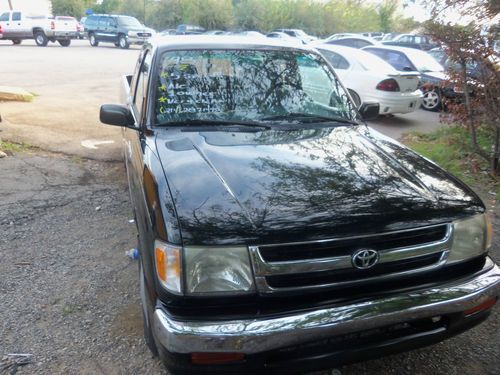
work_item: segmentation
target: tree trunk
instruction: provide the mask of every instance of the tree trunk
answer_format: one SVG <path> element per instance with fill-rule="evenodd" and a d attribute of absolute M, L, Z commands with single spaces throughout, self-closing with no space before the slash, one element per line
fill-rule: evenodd
<path fill-rule="evenodd" d="M 465 106 L 467 114 L 467 126 L 469 131 L 471 135 L 472 144 L 475 150 L 480 156 L 484 158 L 489 162 L 491 162 L 490 155 L 481 148 L 478 143 L 477 138 L 476 128 L 474 122 L 474 118 L 472 109 L 471 104 L 470 95 L 468 86 L 467 81 L 466 60 L 461 58 L 461 78 L 463 85 L 463 89 L 465 101 Z"/>

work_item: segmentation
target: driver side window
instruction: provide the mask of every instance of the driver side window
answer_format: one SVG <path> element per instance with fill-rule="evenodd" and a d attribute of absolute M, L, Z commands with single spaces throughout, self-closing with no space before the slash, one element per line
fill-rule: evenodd
<path fill-rule="evenodd" d="M 142 123 L 142 120 L 145 114 L 147 87 L 148 80 L 151 61 L 151 55 L 147 50 L 136 75 L 135 90 L 133 98 L 133 108 L 135 116 L 139 124 Z"/>

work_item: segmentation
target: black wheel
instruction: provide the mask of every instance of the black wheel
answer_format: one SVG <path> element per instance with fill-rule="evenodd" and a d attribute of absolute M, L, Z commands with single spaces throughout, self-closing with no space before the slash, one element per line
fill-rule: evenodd
<path fill-rule="evenodd" d="M 97 47 L 99 43 L 96 38 L 94 33 L 90 33 L 89 36 L 89 41 L 91 46 L 96 47 Z"/>
<path fill-rule="evenodd" d="M 119 37 L 118 44 L 120 48 L 124 49 L 128 49 L 130 45 L 127 39 L 124 35 L 120 35 Z"/>
<path fill-rule="evenodd" d="M 351 96 L 353 100 L 356 107 L 357 108 L 359 109 L 361 105 L 361 100 L 358 94 L 354 91 L 350 89 L 348 89 L 349 93 Z"/>
<path fill-rule="evenodd" d="M 59 43 L 62 47 L 66 47 L 70 46 L 71 42 L 71 40 L 70 39 L 66 39 L 64 40 L 58 40 Z"/>
<path fill-rule="evenodd" d="M 21 44 L 22 41 L 17 39 L 13 40 L 12 39 L 12 43 L 15 45 L 17 45 Z"/>
<path fill-rule="evenodd" d="M 153 336 L 151 324 L 151 315 L 149 311 L 150 309 L 148 301 L 145 278 L 142 262 L 142 260 L 139 261 L 140 294 L 143 313 L 143 317 L 144 335 L 145 341 L 148 347 L 154 356 L 158 356 L 158 349 Z"/>
<path fill-rule="evenodd" d="M 423 109 L 430 111 L 436 111 L 440 109 L 442 104 L 441 98 L 440 94 L 437 89 L 431 89 L 433 90 L 429 90 L 424 93 L 422 101 L 422 105 Z"/>
<path fill-rule="evenodd" d="M 35 41 L 38 46 L 42 46 L 43 47 L 47 46 L 49 40 L 43 31 L 36 31 L 34 35 Z"/>

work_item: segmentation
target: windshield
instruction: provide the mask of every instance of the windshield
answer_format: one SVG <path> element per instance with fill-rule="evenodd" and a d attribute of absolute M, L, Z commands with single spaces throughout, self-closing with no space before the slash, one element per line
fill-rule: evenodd
<path fill-rule="evenodd" d="M 118 24 L 122 26 L 137 27 L 142 27 L 142 24 L 135 18 L 126 16 L 122 16 L 117 18 L 118 20 Z"/>
<path fill-rule="evenodd" d="M 417 50 L 413 51 L 409 51 L 405 53 L 409 56 L 412 62 L 415 66 L 420 72 L 430 72 L 428 71 L 436 72 L 440 72 L 444 71 L 443 66 L 439 63 L 430 55 L 426 52 Z"/>
<path fill-rule="evenodd" d="M 262 121 L 292 114 L 302 114 L 309 117 L 316 116 L 324 118 L 354 120 L 357 113 L 333 73 L 321 57 L 313 53 L 277 50 L 196 50 L 194 51 L 172 51 L 164 53 L 161 59 L 157 80 L 155 104 L 155 123 L 159 125 L 188 120 Z"/>

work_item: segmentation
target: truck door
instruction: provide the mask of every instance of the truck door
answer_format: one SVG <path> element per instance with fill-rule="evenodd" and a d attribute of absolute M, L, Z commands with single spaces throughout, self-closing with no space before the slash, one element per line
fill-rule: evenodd
<path fill-rule="evenodd" d="M 147 88 L 151 58 L 150 52 L 146 50 L 143 53 L 137 65 L 131 89 L 131 101 L 129 105 L 134 117 L 137 130 L 131 129 L 124 129 L 125 147 L 125 156 L 127 167 L 129 182 L 134 209 L 138 216 L 142 216 L 146 214 L 144 211 L 144 199 L 137 198 L 144 196 L 143 187 L 143 179 L 144 163 L 143 159 L 145 150 L 144 125 Z"/>
<path fill-rule="evenodd" d="M 22 17 L 21 12 L 17 11 L 13 12 L 12 13 L 10 24 L 10 30 L 11 30 L 9 38 L 22 38 L 27 36 L 23 34 L 23 24 L 21 18 Z"/>

